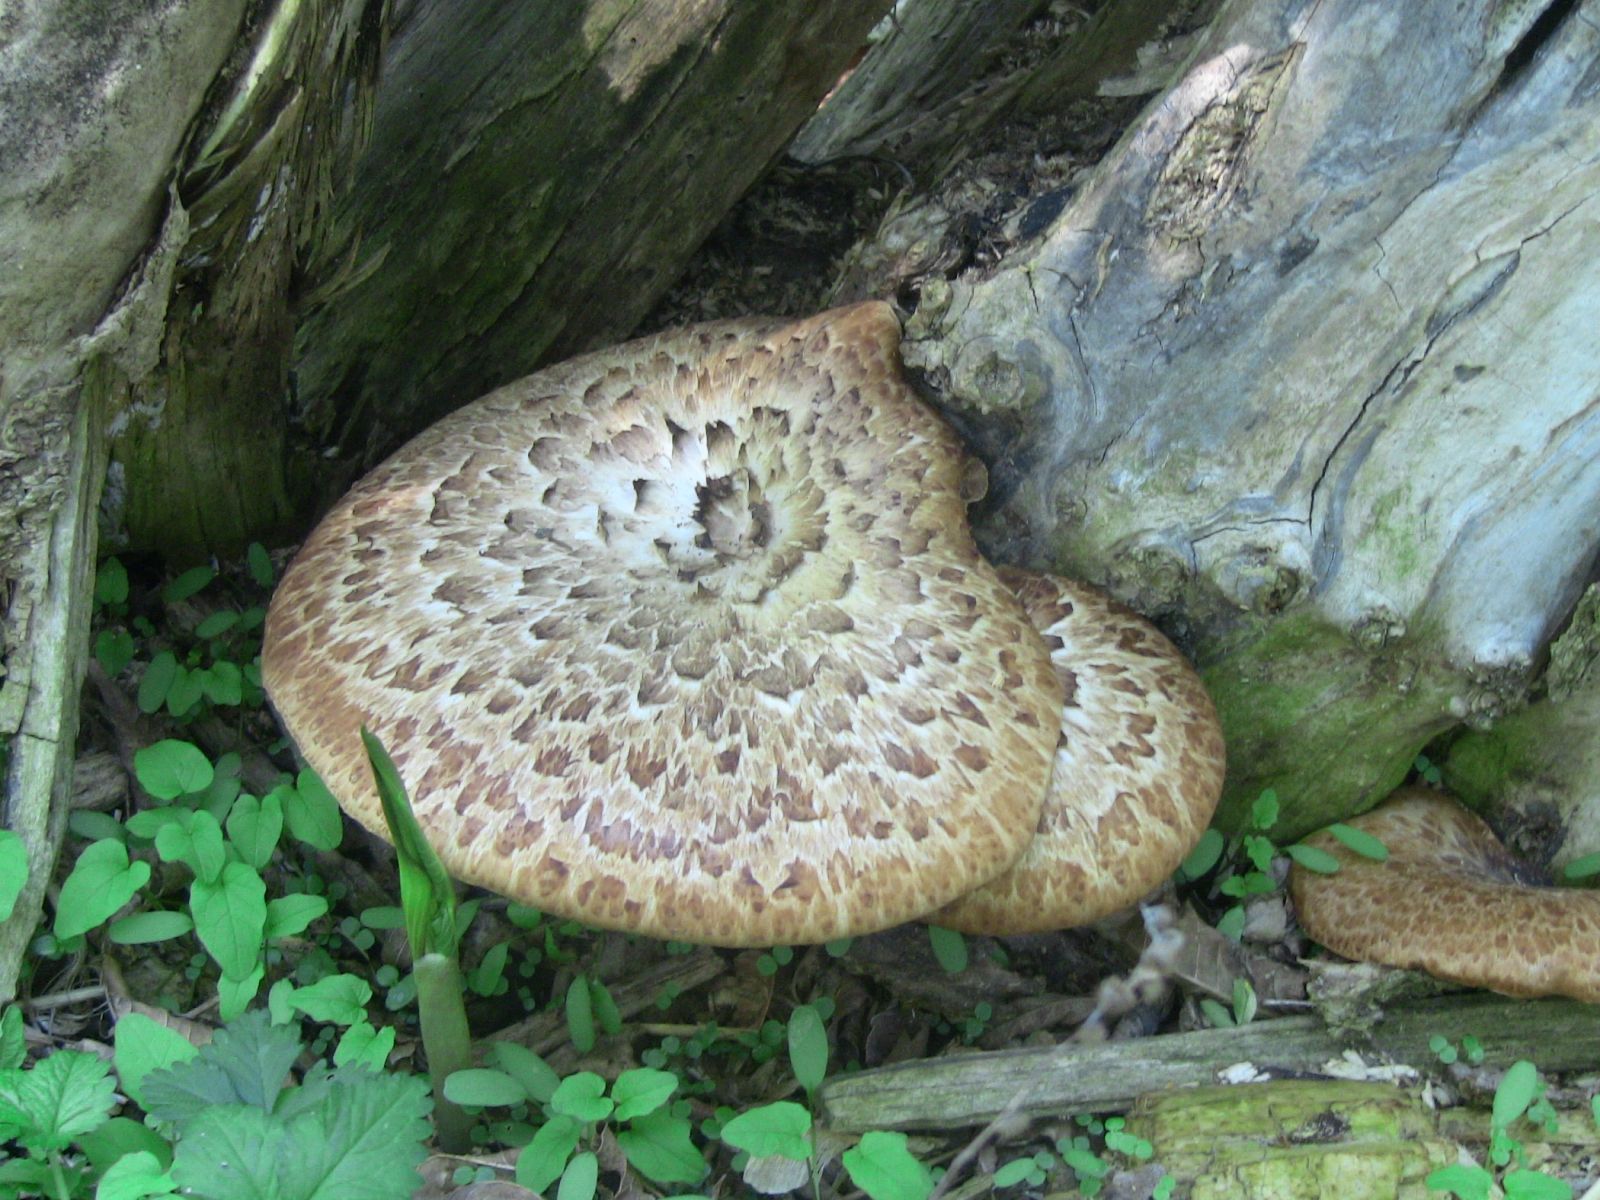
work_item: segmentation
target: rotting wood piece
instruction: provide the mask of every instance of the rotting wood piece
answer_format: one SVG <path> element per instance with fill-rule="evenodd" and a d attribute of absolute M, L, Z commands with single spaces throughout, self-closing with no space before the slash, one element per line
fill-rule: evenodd
<path fill-rule="evenodd" d="M 1317 1017 L 1307 1016 L 1123 1042 L 1000 1051 L 902 1063 L 828 1081 L 820 1094 L 824 1122 L 835 1131 L 943 1129 L 984 1124 L 1021 1097 L 1016 1110 L 1036 1117 L 1125 1110 L 1139 1096 L 1164 1088 L 1212 1084 L 1222 1068 L 1247 1061 L 1262 1070 L 1316 1071 L 1348 1050 L 1421 1065 L 1433 1060 L 1427 1041 L 1433 1034 L 1474 1035 L 1484 1044 L 1486 1066 L 1503 1067 L 1520 1058 L 1532 1059 L 1546 1072 L 1600 1068 L 1600 1030 L 1591 1007 L 1567 1000 L 1520 1002 L 1484 994 L 1467 994 L 1392 1009 L 1366 1036 L 1342 1040 L 1326 1030 Z"/>

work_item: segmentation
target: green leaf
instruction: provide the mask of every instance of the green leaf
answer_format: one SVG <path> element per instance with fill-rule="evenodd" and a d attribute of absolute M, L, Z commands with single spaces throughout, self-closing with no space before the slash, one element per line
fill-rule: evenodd
<path fill-rule="evenodd" d="M 202 791 L 211 785 L 215 772 L 212 764 L 198 748 L 189 742 L 173 739 L 166 739 L 135 752 L 135 772 L 141 786 L 153 797 L 168 800 Z"/>
<path fill-rule="evenodd" d="M 14 911 L 16 902 L 28 878 L 29 868 L 26 847 L 18 835 L 11 831 L 0 829 L 0 922 L 8 920 Z"/>
<path fill-rule="evenodd" d="M 589 987 L 593 1011 L 597 1023 L 602 1031 L 609 1036 L 616 1036 L 621 1032 L 622 1024 L 621 1015 L 609 990 L 599 980 L 591 980 Z"/>
<path fill-rule="evenodd" d="M 223 1021 L 233 1021 L 245 1013 L 258 993 L 265 976 L 265 963 L 259 962 L 248 975 L 236 979 L 224 974 L 219 977 L 217 985 L 219 1004 L 219 1015 Z"/>
<path fill-rule="evenodd" d="M 26 1038 L 21 1009 L 15 1005 L 7 1005 L 0 1014 L 0 1070 L 8 1070 L 21 1067 L 26 1059 Z"/>
<path fill-rule="evenodd" d="M 94 656 L 108 676 L 114 679 L 125 669 L 134 658 L 136 651 L 134 640 L 126 630 L 101 630 L 94 641 Z"/>
<path fill-rule="evenodd" d="M 172 1147 L 154 1131 L 139 1122 L 127 1117 L 113 1117 L 95 1130 L 77 1139 L 77 1144 L 96 1171 L 103 1172 L 120 1159 L 130 1154 L 142 1152 L 150 1154 L 164 1170 L 171 1165 Z"/>
<path fill-rule="evenodd" d="M 1251 820 L 1254 828 L 1263 831 L 1271 829 L 1279 820 L 1280 808 L 1277 792 L 1273 789 L 1269 788 L 1264 790 L 1253 804 Z"/>
<path fill-rule="evenodd" d="M 876 1131 L 864 1134 L 857 1146 L 844 1152 L 842 1161 L 853 1182 L 872 1200 L 925 1200 L 933 1186 L 933 1179 L 927 1167 L 908 1150 L 906 1134 Z"/>
<path fill-rule="evenodd" d="M 64 1150 L 78 1137 L 103 1125 L 115 1103 L 115 1086 L 106 1063 L 94 1055 L 75 1050 L 58 1050 L 41 1060 L 29 1070 L 15 1069 L 0 1072 L 0 1123 L 17 1127 L 16 1140 L 33 1155 L 51 1154 Z"/>
<path fill-rule="evenodd" d="M 1339 861 L 1334 855 L 1319 848 L 1300 843 L 1296 843 L 1287 847 L 1284 852 L 1298 865 L 1317 874 L 1331 875 L 1339 871 Z"/>
<path fill-rule="evenodd" d="M 495 1042 L 490 1046 L 489 1061 L 516 1080 L 530 1099 L 539 1104 L 548 1103 L 561 1081 L 560 1077 L 536 1052 L 522 1045 L 506 1042 Z"/>
<path fill-rule="evenodd" d="M 246 549 L 246 563 L 249 574 L 253 581 L 261 587 L 266 588 L 273 584 L 275 575 L 270 556 L 264 547 L 258 542 L 252 542 Z"/>
<path fill-rule="evenodd" d="M 118 1160 L 101 1176 L 95 1192 L 95 1200 L 145 1200 L 149 1197 L 165 1197 L 173 1194 L 177 1185 L 152 1153 L 137 1151 Z"/>
<path fill-rule="evenodd" d="M 678 1086 L 678 1077 L 668 1072 L 647 1068 L 637 1068 L 622 1072 L 611 1087 L 611 1096 L 616 1106 L 615 1119 L 619 1121 L 630 1121 L 656 1111 L 667 1103 Z"/>
<path fill-rule="evenodd" d="M 363 726 L 361 734 L 374 777 L 391 842 L 396 846 L 407 935 L 415 959 L 432 952 L 455 958 L 458 942 L 453 884 L 415 818 L 405 787 L 395 764 L 376 736 Z"/>
<path fill-rule="evenodd" d="M 1592 853 L 1575 859 L 1568 863 L 1563 870 L 1563 877 L 1565 881 L 1573 883 L 1588 879 L 1600 873 L 1600 853 Z"/>
<path fill-rule="evenodd" d="M 266 866 L 277 846 L 284 824 L 280 798 L 274 793 L 262 798 L 249 795 L 241 795 L 233 805 L 228 817 L 226 826 L 229 839 L 245 862 L 259 870 Z"/>
<path fill-rule="evenodd" d="M 218 637 L 230 630 L 238 623 L 240 613 L 230 610 L 220 610 L 207 615 L 194 629 L 195 637 L 201 640 L 210 640 Z"/>
<path fill-rule="evenodd" d="M 60 890 L 53 930 L 58 938 L 69 938 L 88 931 L 107 920 L 126 904 L 149 879 L 150 866 L 141 860 L 130 863 L 126 847 L 118 840 L 106 839 L 92 844 L 82 851 Z"/>
<path fill-rule="evenodd" d="M 541 1127 L 519 1156 L 516 1165 L 516 1182 L 530 1190 L 541 1193 L 561 1176 L 572 1153 L 576 1149 L 583 1127 L 579 1122 L 564 1116 L 556 1116 Z"/>
<path fill-rule="evenodd" d="M 116 557 L 109 557 L 102 561 L 97 571 L 94 592 L 94 599 L 103 604 L 118 604 L 126 602 L 129 594 L 129 581 L 125 566 Z"/>
<path fill-rule="evenodd" d="M 593 1152 L 585 1151 L 576 1155 L 571 1159 L 563 1173 L 556 1200 L 593 1200 L 598 1177 L 598 1159 Z"/>
<path fill-rule="evenodd" d="M 1036 1168 L 1031 1158 L 1021 1158 L 1012 1160 L 1002 1165 L 993 1173 L 992 1186 L 998 1189 L 1012 1186 L 1025 1180 Z"/>
<path fill-rule="evenodd" d="M 968 964 L 968 951 L 964 937 L 958 932 L 942 927 L 930 924 L 927 928 L 934 955 L 942 969 L 948 974 L 958 974 L 965 970 Z"/>
<path fill-rule="evenodd" d="M 394 1027 L 377 1028 L 366 1021 L 359 1021 L 349 1027 L 341 1037 L 333 1056 L 334 1065 L 343 1066 L 350 1062 L 363 1065 L 374 1071 L 384 1071 L 395 1044 L 396 1036 Z"/>
<path fill-rule="evenodd" d="M 200 703 L 204 693 L 204 676 L 202 672 L 191 670 L 180 664 L 174 672 L 173 678 L 166 695 L 166 707 L 171 716 L 178 717 L 186 715 Z"/>
<path fill-rule="evenodd" d="M 272 794 L 279 796 L 285 821 L 293 837 L 319 850 L 330 851 L 337 848 L 342 838 L 342 823 L 337 803 L 314 771 L 306 769 L 299 773 L 295 787 L 276 789 Z"/>
<path fill-rule="evenodd" d="M 272 1108 L 283 1088 L 287 1075 L 303 1048 L 293 1026 L 273 1026 L 266 1010 L 253 1010 L 223 1028 L 192 1059 L 150 1072 L 142 1079 L 145 1111 L 160 1119 L 180 1122 L 197 1116 L 211 1108 L 244 1105 L 264 1110 Z"/>
<path fill-rule="evenodd" d="M 800 1005 L 793 1010 L 787 1028 L 789 1055 L 796 1078 L 808 1093 L 814 1092 L 821 1084 L 825 1076 L 829 1051 L 827 1034 L 820 1016 L 812 1005 Z"/>
<path fill-rule="evenodd" d="M 200 674 L 200 685 L 205 698 L 214 704 L 224 706 L 239 706 L 243 701 L 243 675 L 240 667 L 233 662 L 221 661 Z"/>
<path fill-rule="evenodd" d="M 290 1004 L 315 1021 L 346 1026 L 353 1025 L 366 1019 L 365 1005 L 372 999 L 372 989 L 365 979 L 352 974 L 335 974 L 326 976 L 310 985 L 297 988 L 290 996 Z"/>
<path fill-rule="evenodd" d="M 223 974 L 235 980 L 243 980 L 253 972 L 260 954 L 264 937 L 266 917 L 265 885 L 260 875 L 244 862 L 228 863 L 215 883 L 196 879 L 192 885 L 190 907 L 200 941 L 222 968 Z"/>
<path fill-rule="evenodd" d="M 122 945 L 142 945 L 163 941 L 182 936 L 192 930 L 193 922 L 186 913 L 174 911 L 149 911 L 135 914 L 112 923 L 108 928 L 108 935 L 114 943 Z"/>
<path fill-rule="evenodd" d="M 1386 862 L 1389 856 L 1388 848 L 1380 839 L 1370 834 L 1343 823 L 1335 823 L 1327 827 L 1329 832 L 1352 852 L 1376 862 Z"/>
<path fill-rule="evenodd" d="M 162 591 L 162 600 L 169 604 L 188 599 L 202 590 L 215 578 L 216 572 L 210 566 L 198 566 L 184 572 L 166 584 Z"/>
<path fill-rule="evenodd" d="M 529 1098 L 520 1083 L 510 1075 L 498 1070 L 479 1068 L 470 1068 L 453 1072 L 444 1080 L 444 1093 L 447 1099 L 457 1104 L 481 1107 L 506 1107 L 522 1103 Z"/>
<path fill-rule="evenodd" d="M 1223 834 L 1216 829 L 1208 828 L 1180 866 L 1180 870 L 1184 878 L 1191 880 L 1197 879 L 1209 872 L 1219 861 L 1226 845 L 1226 840 Z"/>
<path fill-rule="evenodd" d="M 324 915 L 328 909 L 328 901 L 323 897 L 304 894 L 293 894 L 275 898 L 268 902 L 265 935 L 268 940 L 296 935 L 304 931 L 310 924 Z"/>
<path fill-rule="evenodd" d="M 1489 1172 L 1478 1166 L 1463 1164 L 1453 1164 L 1433 1170 L 1425 1178 L 1425 1185 L 1429 1191 L 1447 1191 L 1463 1200 L 1488 1200 L 1493 1179 Z"/>
<path fill-rule="evenodd" d="M 588 1053 L 593 1050 L 596 1040 L 592 1001 L 587 978 L 580 974 L 573 979 L 567 991 L 565 1002 L 565 1018 L 572 1044 L 581 1053 Z"/>
<path fill-rule="evenodd" d="M 696 1183 L 706 1174 L 707 1165 L 693 1142 L 690 1122 L 663 1109 L 635 1119 L 628 1127 L 616 1133 L 616 1140 L 631 1165 L 647 1178 L 657 1183 Z"/>
<path fill-rule="evenodd" d="M 504 971 L 509 951 L 509 943 L 501 942 L 492 946 L 485 953 L 478 966 L 467 977 L 468 986 L 478 995 L 488 997 L 495 995 L 503 980 Z"/>
<path fill-rule="evenodd" d="M 1515 1168 L 1506 1172 L 1502 1179 L 1502 1186 L 1507 1200 L 1573 1200 L 1573 1188 L 1563 1180 L 1536 1170 Z"/>
<path fill-rule="evenodd" d="M 148 715 L 156 712 L 162 707 L 178 671 L 178 664 L 171 651 L 162 650 L 154 656 L 141 678 L 137 694 L 137 705 L 140 711 Z"/>
<path fill-rule="evenodd" d="M 114 1063 L 122 1089 L 143 1107 L 145 1102 L 142 1092 L 143 1081 L 150 1072 L 193 1059 L 199 1053 L 193 1044 L 175 1031 L 138 1012 L 131 1012 L 118 1020 L 114 1032 Z"/>
<path fill-rule="evenodd" d="M 1533 1064 L 1526 1060 L 1518 1060 L 1508 1068 L 1494 1096 L 1492 1111 L 1491 1127 L 1503 1131 L 1524 1114 L 1528 1107 L 1537 1097 L 1540 1091 L 1537 1070 Z"/>
<path fill-rule="evenodd" d="M 723 1141 L 756 1157 L 778 1155 L 799 1161 L 810 1158 L 811 1146 L 807 1135 L 812 1123 L 811 1113 L 803 1107 L 790 1101 L 780 1101 L 746 1111 L 726 1122 L 720 1131 Z"/>
<path fill-rule="evenodd" d="M 584 1071 L 565 1077 L 550 1099 L 551 1111 L 586 1123 L 603 1120 L 610 1116 L 614 1107 L 613 1101 L 604 1096 L 605 1080 L 595 1072 Z"/>
<path fill-rule="evenodd" d="M 220 824 L 209 812 L 201 810 L 193 813 L 189 826 L 190 850 L 183 858 L 201 881 L 216 882 L 227 862 L 224 838 Z"/>

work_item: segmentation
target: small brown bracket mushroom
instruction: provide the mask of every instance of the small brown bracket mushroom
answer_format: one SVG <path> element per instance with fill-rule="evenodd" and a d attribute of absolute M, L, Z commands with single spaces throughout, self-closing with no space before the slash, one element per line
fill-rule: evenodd
<path fill-rule="evenodd" d="M 887 304 L 867 303 L 788 325 L 743 321 L 699 326 L 580 357 L 503 388 L 444 418 L 363 479 L 311 534 L 272 600 L 262 660 L 267 692 L 301 751 L 356 821 L 381 834 L 383 821 L 357 732 L 364 722 L 386 743 L 411 791 L 417 817 L 452 874 L 564 917 L 665 938 L 730 945 L 814 942 L 883 928 L 921 916 L 992 878 L 1019 858 L 1037 823 L 1054 753 L 1062 693 L 1041 638 L 972 542 L 962 498 L 963 452 L 953 432 L 912 394 L 899 373 L 899 326 Z"/>
<path fill-rule="evenodd" d="M 1175 870 L 1203 834 L 1221 794 L 1225 764 L 1224 746 L 1214 708 L 1197 675 L 1171 642 L 1144 618 L 1087 585 L 1030 571 L 1001 567 L 1000 576 L 1018 595 L 1032 623 L 1044 636 L 1066 695 L 1051 784 L 1033 842 L 1013 869 L 929 919 L 965 932 L 1008 935 L 1084 925 L 1135 903 Z"/>
<path fill-rule="evenodd" d="M 1325 830 L 1306 839 L 1306 843 L 1331 853 L 1340 863 L 1337 872 L 1323 875 L 1294 864 L 1289 887 L 1303 928 L 1311 938 L 1345 958 L 1422 971 L 1448 981 L 1519 997 L 1562 995 L 1593 1003 L 1600 1002 L 1600 892 L 1539 885 L 1532 870 L 1513 857 L 1481 819 L 1438 791 L 1410 786 L 1347 824 L 1382 841 L 1389 853 L 1384 863 L 1354 853 Z"/>

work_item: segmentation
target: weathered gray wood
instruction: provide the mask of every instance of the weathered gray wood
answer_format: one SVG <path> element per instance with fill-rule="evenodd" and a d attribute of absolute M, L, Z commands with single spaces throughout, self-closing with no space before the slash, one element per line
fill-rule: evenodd
<path fill-rule="evenodd" d="M 374 136 L 349 201 L 340 207 L 324 263 L 311 271 L 317 302 L 297 332 L 299 419 L 322 448 L 364 459 L 451 408 L 552 358 L 623 338 L 679 273 L 688 256 L 814 109 L 887 5 L 887 0 L 775 0 L 757 5 L 718 0 L 575 0 L 530 4 L 516 0 L 420 0 L 396 31 L 380 91 Z"/>
<path fill-rule="evenodd" d="M 1131 1041 L 999 1051 L 909 1062 L 830 1079 L 819 1095 L 824 1121 L 843 1133 L 877 1129 L 943 1129 L 984 1124 L 1017 1101 L 1017 1112 L 1037 1117 L 1126 1110 L 1138 1096 L 1159 1090 L 1218 1082 L 1219 1070 L 1247 1062 L 1262 1070 L 1317 1071 L 1350 1048 L 1397 1062 L 1426 1065 L 1435 1060 L 1427 1042 L 1435 1033 L 1457 1038 L 1470 1034 L 1483 1041 L 1486 1066 L 1502 1068 L 1523 1057 L 1535 1061 L 1546 1072 L 1600 1068 L 1600 1026 L 1593 1007 L 1566 1000 L 1516 1001 L 1483 993 L 1392 1007 L 1367 1036 L 1343 1041 L 1327 1031 L 1317 1016 L 1303 1016 Z"/>
<path fill-rule="evenodd" d="M 104 475 L 103 424 L 126 379 L 148 371 L 156 352 L 179 215 L 163 218 L 171 162 L 217 71 L 232 48 L 243 5 L 237 0 L 106 3 L 89 12 L 44 0 L 10 4 L 0 34 L 0 541 L 0 589 L 7 611 L 0 635 L 0 736 L 7 744 L 0 823 L 21 835 L 29 854 L 29 881 L 10 920 L 0 927 L 0 1002 L 14 996 L 22 956 L 39 917 L 70 799 L 74 741 L 92 594 L 97 504 Z"/>
<path fill-rule="evenodd" d="M 995 469 L 981 537 L 995 556 L 1055 567 L 1104 584 L 1188 635 L 1223 717 L 1232 768 L 1221 817 L 1236 822 L 1264 785 L 1279 789 L 1288 837 L 1381 797 L 1431 736 L 1461 720 L 1484 722 L 1523 702 L 1546 642 L 1570 611 L 1600 548 L 1600 340 L 1592 335 L 1600 294 L 1600 145 L 1600 4 L 1587 0 L 1536 25 L 1547 6 L 1429 0 L 1398 10 L 1354 0 L 1236 0 L 1225 6 L 1173 88 L 1152 106 L 1037 245 L 984 278 L 929 282 L 912 322 L 905 357 L 980 440 Z"/>

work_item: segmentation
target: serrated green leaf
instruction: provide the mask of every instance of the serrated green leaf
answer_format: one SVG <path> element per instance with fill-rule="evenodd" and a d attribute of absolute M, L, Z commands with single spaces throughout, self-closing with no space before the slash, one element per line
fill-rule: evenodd
<path fill-rule="evenodd" d="M 58 938 L 73 937 L 98 926 L 122 908 L 149 879 L 150 866 L 142 861 L 130 861 L 126 847 L 118 840 L 106 839 L 90 845 L 82 851 L 59 893 L 53 931 Z"/>
<path fill-rule="evenodd" d="M 1287 846 L 1285 852 L 1298 866 L 1318 874 L 1330 875 L 1339 872 L 1339 860 L 1332 854 L 1319 848 L 1300 843 Z"/>
<path fill-rule="evenodd" d="M 215 776 L 214 767 L 204 753 L 191 743 L 175 739 L 165 739 L 135 752 L 135 772 L 141 786 L 154 798 L 169 800 L 202 791 L 210 786 Z"/>
<path fill-rule="evenodd" d="M 1380 839 L 1364 831 L 1343 823 L 1335 823 L 1327 827 L 1328 832 L 1353 852 L 1365 858 L 1378 862 L 1386 862 L 1389 856 L 1388 848 Z"/>
<path fill-rule="evenodd" d="M 743 1112 L 724 1124 L 720 1135 L 723 1141 L 756 1157 L 778 1155 L 799 1161 L 810 1158 L 811 1146 L 807 1135 L 812 1123 L 811 1113 L 800 1105 L 787 1101 L 779 1101 Z"/>
<path fill-rule="evenodd" d="M 800 1005 L 793 1010 L 787 1028 L 788 1046 L 791 1063 L 797 1080 L 808 1093 L 813 1092 L 821 1085 L 826 1073 L 828 1057 L 828 1037 L 821 1018 L 812 1005 Z"/>
<path fill-rule="evenodd" d="M 647 1068 L 638 1068 L 623 1071 L 612 1085 L 611 1096 L 615 1104 L 615 1120 L 630 1121 L 656 1111 L 668 1102 L 678 1086 L 678 1077 L 668 1072 Z"/>
<path fill-rule="evenodd" d="M 118 1020 L 114 1032 L 114 1063 L 122 1089 L 141 1105 L 145 1106 L 142 1085 L 148 1073 L 193 1059 L 199 1053 L 193 1044 L 175 1031 L 138 1012 L 131 1012 Z"/>
<path fill-rule="evenodd" d="M 229 839 L 245 862 L 259 870 L 266 866 L 278 844 L 284 824 L 281 802 L 276 793 L 260 798 L 250 795 L 241 795 L 232 806 L 226 826 Z"/>
<path fill-rule="evenodd" d="M 446 1098 L 457 1104 L 481 1107 L 505 1107 L 523 1103 L 528 1097 L 519 1082 L 506 1072 L 483 1068 L 470 1068 L 453 1072 L 444 1081 L 444 1093 Z"/>
<path fill-rule="evenodd" d="M 142 945 L 163 941 L 182 936 L 192 930 L 193 922 L 187 914 L 175 911 L 150 911 L 138 913 L 113 922 L 108 928 L 108 935 L 113 942 L 120 945 Z"/>
<path fill-rule="evenodd" d="M 342 823 L 337 803 L 313 771 L 307 769 L 301 771 L 293 788 L 276 789 L 272 794 L 279 796 L 286 825 L 293 837 L 319 850 L 330 851 L 337 848 L 342 838 Z"/>
<path fill-rule="evenodd" d="M 613 1101 L 604 1096 L 605 1080 L 595 1072 L 583 1071 L 564 1078 L 551 1097 L 550 1106 L 555 1113 L 571 1117 L 582 1122 L 593 1122 L 603 1120 L 612 1114 L 614 1106 Z"/>
<path fill-rule="evenodd" d="M 563 1173 L 556 1200 L 593 1200 L 598 1177 L 598 1158 L 592 1151 L 584 1151 L 572 1157 Z"/>
<path fill-rule="evenodd" d="M 137 707 L 145 714 L 153 714 L 162 707 L 178 670 L 178 663 L 171 651 L 163 650 L 156 654 L 141 677 L 137 695 Z"/>
<path fill-rule="evenodd" d="M 259 874 L 244 862 L 228 863 L 214 883 L 196 879 L 192 885 L 190 906 L 198 937 L 226 976 L 242 981 L 253 972 L 260 954 L 264 937 L 266 917 L 265 884 Z"/>
<path fill-rule="evenodd" d="M 290 998 L 291 1005 L 316 1021 L 344 1026 L 352 1025 L 366 1018 L 365 1006 L 372 998 L 372 989 L 365 979 L 352 974 L 335 974 L 326 976 L 310 985 L 297 988 Z"/>
<path fill-rule="evenodd" d="M 662 1109 L 633 1120 L 629 1126 L 615 1134 L 619 1146 L 635 1170 L 656 1183 L 695 1183 L 705 1176 L 707 1167 L 700 1151 L 693 1145 L 691 1122 Z"/>
<path fill-rule="evenodd" d="M 933 1186 L 933 1180 L 927 1167 L 909 1151 L 905 1133 L 876 1131 L 865 1134 L 857 1146 L 843 1153 L 842 1161 L 853 1182 L 873 1200 L 925 1200 Z"/>
<path fill-rule="evenodd" d="M 958 974 L 965 970 L 968 964 L 968 952 L 964 936 L 956 931 L 930 924 L 927 928 L 931 946 L 935 957 L 942 969 L 948 974 Z"/>
<path fill-rule="evenodd" d="M 162 590 L 162 598 L 165 603 L 171 604 L 190 598 L 206 587 L 215 577 L 216 573 L 214 569 L 208 566 L 198 566 L 185 571 L 165 585 Z"/>
<path fill-rule="evenodd" d="M 0 922 L 9 919 L 14 911 L 16 902 L 28 878 L 29 868 L 26 847 L 18 836 L 10 830 L 0 830 Z"/>
<path fill-rule="evenodd" d="M 489 1060 L 498 1068 L 515 1078 L 530 1099 L 541 1104 L 548 1102 L 561 1082 L 560 1077 L 536 1052 L 519 1044 L 497 1041 L 490 1046 Z"/>
<path fill-rule="evenodd" d="M 215 1106 L 245 1105 L 264 1110 L 274 1106 L 288 1074 L 303 1047 L 293 1026 L 273 1026 L 266 1010 L 255 1010 L 217 1031 L 211 1042 L 204 1046 L 193 1059 L 147 1074 L 143 1081 L 146 1111 L 162 1120 L 183 1121 Z"/>
<path fill-rule="evenodd" d="M 94 1055 L 75 1050 L 58 1050 L 37 1062 L 31 1069 L 0 1070 L 0 1122 L 18 1127 L 16 1140 L 34 1156 L 63 1151 L 78 1137 L 105 1123 L 115 1103 L 115 1086 L 106 1063 Z"/>
<path fill-rule="evenodd" d="M 268 902 L 265 935 L 268 940 L 298 935 L 328 911 L 328 904 L 325 898 L 306 894 L 292 894 L 275 898 Z"/>
<path fill-rule="evenodd" d="M 145 1151 L 136 1151 L 117 1160 L 101 1177 L 95 1190 L 95 1200 L 144 1200 L 155 1197 L 166 1197 L 174 1194 L 176 1184 L 154 1155 Z"/>

